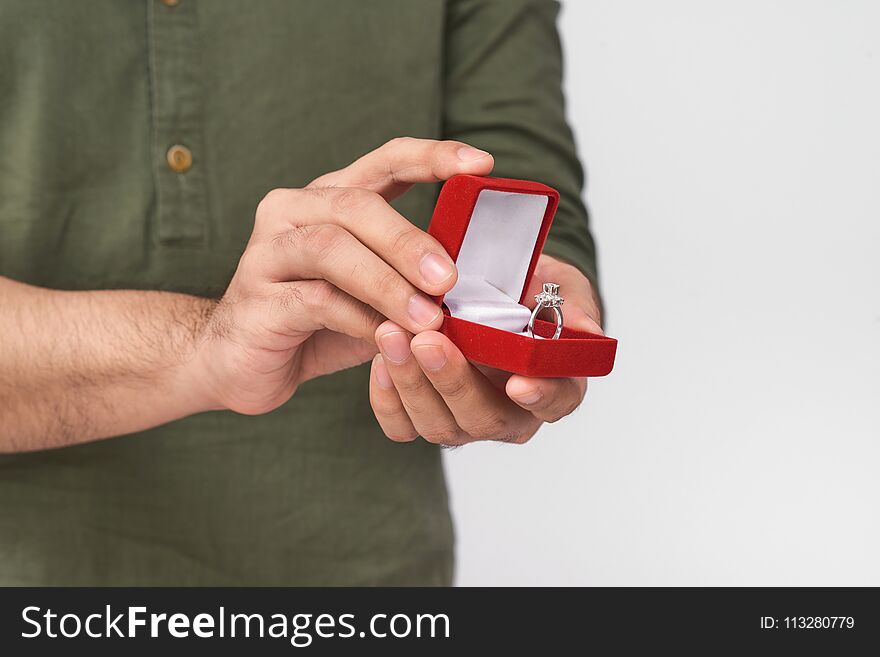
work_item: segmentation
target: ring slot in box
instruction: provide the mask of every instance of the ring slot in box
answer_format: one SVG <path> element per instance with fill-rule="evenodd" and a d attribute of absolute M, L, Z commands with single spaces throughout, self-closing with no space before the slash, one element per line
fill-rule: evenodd
<path fill-rule="evenodd" d="M 441 243 L 458 267 L 458 282 L 446 295 L 436 299 L 442 304 L 445 317 L 441 330 L 472 362 L 519 374 L 537 377 L 565 377 L 604 376 L 612 370 L 618 341 L 605 336 L 564 327 L 560 339 L 552 340 L 556 325 L 539 319 L 535 323 L 535 338 L 525 330 L 532 310 L 526 305 L 527 292 L 559 201 L 559 193 L 546 185 L 527 181 L 462 175 L 449 179 L 441 190 L 428 232 Z M 560 295 L 567 296 L 563 285 Z"/>

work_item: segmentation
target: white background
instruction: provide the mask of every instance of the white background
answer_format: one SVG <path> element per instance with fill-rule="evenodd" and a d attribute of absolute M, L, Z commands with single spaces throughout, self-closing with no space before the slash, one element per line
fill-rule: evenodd
<path fill-rule="evenodd" d="M 572 418 L 544 429 L 528 446 L 474 445 L 446 454 L 458 539 L 458 584 L 651 585 L 880 585 L 880 219 L 880 3 L 865 1 L 567 0 L 560 23 L 565 49 L 569 113 L 588 172 L 587 198 L 600 251 L 610 334 L 620 338 L 617 366 L 610 378 L 592 380 L 585 405 Z"/>

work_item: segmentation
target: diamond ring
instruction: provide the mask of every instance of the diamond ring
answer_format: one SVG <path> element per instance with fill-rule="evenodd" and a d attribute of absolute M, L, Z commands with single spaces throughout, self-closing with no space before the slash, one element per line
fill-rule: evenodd
<path fill-rule="evenodd" d="M 534 296 L 536 304 L 528 323 L 528 331 L 532 338 L 535 338 L 534 327 L 535 321 L 539 313 L 545 308 L 554 310 L 556 322 L 556 329 L 552 339 L 558 339 L 561 335 L 563 324 L 563 316 L 561 308 L 564 301 L 562 297 L 558 294 L 560 285 L 554 283 L 544 283 L 542 292 Z"/>

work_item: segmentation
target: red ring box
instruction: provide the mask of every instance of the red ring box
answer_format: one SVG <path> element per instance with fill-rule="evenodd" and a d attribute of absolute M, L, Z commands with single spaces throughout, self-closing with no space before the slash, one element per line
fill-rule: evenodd
<path fill-rule="evenodd" d="M 537 337 L 533 338 L 525 330 L 531 311 L 526 305 L 527 291 L 558 205 L 558 191 L 540 183 L 510 179 L 459 175 L 448 180 L 441 189 L 428 232 L 440 242 L 457 265 L 459 278 L 455 286 L 447 294 L 436 299 L 442 306 L 445 317 L 441 330 L 470 361 L 513 373 L 534 377 L 579 377 L 608 375 L 613 367 L 617 345 L 617 339 L 564 327 L 560 339 L 552 340 L 556 324 L 538 319 L 535 324 Z M 564 298 L 567 292 L 562 286 L 559 293 Z"/>

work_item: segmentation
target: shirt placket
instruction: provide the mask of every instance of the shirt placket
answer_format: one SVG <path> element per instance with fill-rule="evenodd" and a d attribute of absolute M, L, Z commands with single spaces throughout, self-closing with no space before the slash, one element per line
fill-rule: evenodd
<path fill-rule="evenodd" d="M 189 244 L 194 245 L 207 243 L 208 210 L 203 131 L 203 104 L 197 5 L 196 0 L 148 0 L 148 36 L 150 55 L 152 138 L 152 163 L 156 188 L 157 220 L 156 236 L 161 245 Z"/>

